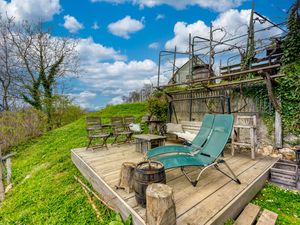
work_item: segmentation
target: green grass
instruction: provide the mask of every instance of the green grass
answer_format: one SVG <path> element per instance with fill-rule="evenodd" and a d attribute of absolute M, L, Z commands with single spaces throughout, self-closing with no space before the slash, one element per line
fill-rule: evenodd
<path fill-rule="evenodd" d="M 102 217 L 100 220 L 96 218 L 96 214 L 89 203 L 85 194 L 80 186 L 73 176 L 75 175 L 80 177 L 80 174 L 72 162 L 70 156 L 70 150 L 73 148 L 86 146 L 87 142 L 85 127 L 85 118 L 82 118 L 77 121 L 58 129 L 51 131 L 40 137 L 25 143 L 12 150 L 18 153 L 13 159 L 12 163 L 13 179 L 13 188 L 7 195 L 0 208 L 0 224 L 88 224 L 106 224 L 115 218 L 115 213 L 108 210 L 99 203 L 99 207 Z M 109 122 L 109 117 L 121 115 L 133 115 L 139 120 L 146 112 L 146 103 L 133 103 L 107 107 L 99 112 L 91 114 L 102 116 L 105 123 Z"/>
<path fill-rule="evenodd" d="M 272 184 L 268 183 L 258 194 L 251 202 L 262 207 L 263 208 L 268 209 L 278 214 L 278 218 L 276 224 L 281 225 L 296 225 L 300 224 L 300 196 L 298 192 L 292 191 L 282 189 Z"/>

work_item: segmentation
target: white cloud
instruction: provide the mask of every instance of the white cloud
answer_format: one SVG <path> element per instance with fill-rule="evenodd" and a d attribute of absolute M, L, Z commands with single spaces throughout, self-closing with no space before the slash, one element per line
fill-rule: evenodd
<path fill-rule="evenodd" d="M 81 108 L 86 109 L 94 109 L 94 106 L 89 102 L 97 97 L 96 93 L 88 91 L 84 91 L 77 94 L 72 93 L 66 94 L 66 95 L 70 97 L 71 100 L 73 100 L 73 102 L 81 107 Z"/>
<path fill-rule="evenodd" d="M 174 27 L 174 37 L 166 42 L 165 48 L 169 50 L 173 50 L 176 45 L 178 51 L 188 51 L 188 46 L 189 32 L 192 36 L 200 36 L 205 38 L 209 38 L 209 26 L 205 24 L 201 19 L 192 24 L 188 24 L 184 22 L 177 22 Z M 212 23 L 214 29 L 219 28 L 225 29 L 227 33 L 225 39 L 234 36 L 234 35 L 245 34 L 247 33 L 247 25 L 249 22 L 250 14 L 250 10 L 237 10 L 232 9 L 220 14 Z M 281 33 L 280 29 L 274 28 L 264 32 L 256 33 L 256 38 L 266 37 L 272 35 L 280 34 Z M 219 30 L 213 33 L 214 37 L 214 40 L 220 40 L 224 36 L 224 32 Z M 255 31 L 270 26 L 268 22 L 261 24 L 257 22 L 255 24 Z M 240 45 L 245 43 L 246 37 L 231 42 L 229 43 Z M 226 46 L 220 46 L 223 48 Z"/>
<path fill-rule="evenodd" d="M 146 83 L 150 83 L 149 78 L 153 76 L 157 73 L 157 68 L 156 63 L 148 59 L 141 61 L 131 61 L 127 62 L 121 61 L 117 61 L 110 63 L 106 62 L 102 63 L 93 63 L 84 65 L 85 74 L 78 78 L 93 90 L 101 91 L 105 95 L 124 95 L 133 90 L 139 89 Z"/>
<path fill-rule="evenodd" d="M 156 20 L 161 20 L 165 19 L 165 15 L 163 14 L 158 14 L 155 19 Z"/>
<path fill-rule="evenodd" d="M 71 33 L 75 33 L 79 31 L 79 30 L 84 28 L 83 24 L 82 24 L 79 22 L 78 21 L 75 17 L 69 15 L 65 15 L 67 16 L 64 16 L 64 22 L 63 26 Z"/>
<path fill-rule="evenodd" d="M 93 2 L 107 2 L 117 4 L 121 4 L 126 2 L 130 2 L 135 5 L 140 5 L 138 6 L 142 8 L 145 7 L 153 7 L 165 4 L 173 7 L 177 9 L 185 9 L 186 7 L 195 5 L 200 7 L 205 8 L 211 9 L 220 12 L 225 11 L 231 8 L 234 8 L 240 6 L 243 0 L 90 0 Z"/>
<path fill-rule="evenodd" d="M 45 21 L 51 21 L 54 15 L 59 14 L 61 10 L 61 6 L 59 0 L 14 0 L 8 1 L 4 0 L 0 0 L 0 13 L 4 13 L 3 14 L 7 13 L 9 17 L 14 17 L 17 22 L 24 20 L 32 21 L 36 22 L 40 20 Z"/>
<path fill-rule="evenodd" d="M 112 98 L 111 102 L 110 100 L 108 104 L 113 104 L 114 105 L 118 104 L 122 104 L 124 101 L 122 97 L 123 96 L 119 96 Z"/>
<path fill-rule="evenodd" d="M 96 30 L 100 29 L 100 27 L 97 22 L 94 22 L 92 26 L 92 29 Z"/>
<path fill-rule="evenodd" d="M 106 60 L 125 60 L 126 56 L 121 55 L 120 52 L 119 52 L 114 49 L 113 48 L 104 46 L 98 43 L 95 43 L 92 37 L 88 37 L 90 38 L 83 39 L 79 39 L 76 49 L 78 51 L 80 58 L 82 64 L 87 64 L 92 65 L 95 63 L 100 62 Z"/>
<path fill-rule="evenodd" d="M 117 36 L 124 37 L 122 38 L 128 39 L 130 38 L 130 34 L 134 33 L 144 28 L 144 23 L 143 25 L 144 18 L 143 18 L 140 20 L 133 19 L 129 16 L 127 16 L 122 19 L 108 25 L 108 28 L 111 33 Z"/>
<path fill-rule="evenodd" d="M 83 107 L 94 110 L 96 99 L 91 98 L 95 95 L 90 93 L 97 93 L 97 99 L 99 95 L 109 97 L 114 98 L 110 103 L 115 104 L 120 102 L 121 97 L 117 98 L 116 97 L 126 95 L 131 91 L 142 88 L 144 84 L 150 84 L 151 81 L 156 82 L 157 67 L 156 63 L 151 60 L 147 59 L 140 61 L 133 60 L 131 61 L 126 61 L 126 56 L 121 55 L 119 52 L 112 48 L 104 46 L 95 42 L 92 38 L 79 39 L 77 48 L 80 58 L 82 73 L 80 76 L 75 78 L 81 82 L 81 86 L 85 88 L 88 92 L 84 92 L 80 94 L 72 95 L 70 96 L 80 99 L 76 101 Z"/>
<path fill-rule="evenodd" d="M 154 42 L 150 44 L 147 46 L 151 49 L 157 49 L 161 46 L 160 45 L 158 42 Z"/>
<path fill-rule="evenodd" d="M 193 36 L 199 35 L 200 36 L 208 37 L 209 33 L 209 27 L 202 21 L 200 20 L 192 24 L 188 24 L 184 22 L 177 22 L 174 27 L 174 38 L 166 42 L 165 47 L 165 48 L 169 50 L 174 50 L 175 46 L 176 46 L 178 51 L 184 51 L 184 52 L 188 50 L 188 45 L 189 33 Z"/>

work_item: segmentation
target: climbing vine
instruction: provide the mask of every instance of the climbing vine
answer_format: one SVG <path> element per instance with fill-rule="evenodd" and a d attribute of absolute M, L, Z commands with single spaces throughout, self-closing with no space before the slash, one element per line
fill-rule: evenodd
<path fill-rule="evenodd" d="M 277 79 L 278 84 L 275 90 L 278 97 L 280 97 L 281 103 L 281 112 L 285 133 L 290 132 L 299 135 L 300 133 L 300 60 L 296 62 L 282 68 L 281 72 L 286 75 Z"/>
<path fill-rule="evenodd" d="M 288 33 L 283 43 L 283 56 L 281 61 L 284 66 L 297 61 L 300 60 L 300 18 L 299 13 L 300 1 L 298 0 L 297 0 L 292 7 L 290 11 L 287 23 Z"/>
<path fill-rule="evenodd" d="M 284 128 L 285 132 L 289 132 L 300 135 L 300 17 L 299 15 L 300 1 L 296 0 L 292 7 L 291 7 L 287 23 L 288 33 L 286 37 L 283 42 L 283 56 L 281 60 L 283 66 L 280 72 L 286 76 L 277 79 L 276 95 L 280 98 L 281 102 L 281 111 Z"/>

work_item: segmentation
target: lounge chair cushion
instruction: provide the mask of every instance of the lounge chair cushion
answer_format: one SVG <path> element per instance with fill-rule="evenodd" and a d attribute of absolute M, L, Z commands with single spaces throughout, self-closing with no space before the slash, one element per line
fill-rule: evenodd
<path fill-rule="evenodd" d="M 183 128 L 182 130 L 182 125 L 180 124 L 171 123 L 167 123 L 167 133 L 173 133 L 177 132 L 180 133 L 184 133 Z"/>
<path fill-rule="evenodd" d="M 162 146 L 154 148 L 147 152 L 147 157 L 150 158 L 157 156 L 155 155 L 160 155 L 163 151 L 163 154 L 168 154 L 175 153 L 173 154 L 182 153 L 189 153 L 195 150 L 195 147 L 190 146 L 174 145 L 168 145 L 166 146 Z"/>
<path fill-rule="evenodd" d="M 163 146 L 152 149 L 151 150 L 147 152 L 147 157 L 150 158 L 160 155 L 172 153 L 189 153 L 193 152 L 197 150 L 204 144 L 210 133 L 212 128 L 215 116 L 216 115 L 210 114 L 205 114 L 204 119 L 203 117 L 202 125 L 199 131 L 199 132 L 196 136 L 191 142 L 191 146 L 177 146 L 179 145 L 171 146 Z"/>
<path fill-rule="evenodd" d="M 141 128 L 140 124 L 138 124 L 130 123 L 129 125 L 129 129 L 134 132 L 141 132 Z"/>
<path fill-rule="evenodd" d="M 196 134 L 191 133 L 187 131 L 183 133 L 179 132 L 174 132 L 178 137 L 188 141 L 190 142 L 193 141 L 196 136 Z"/>
<path fill-rule="evenodd" d="M 159 157 L 156 159 L 159 161 L 164 165 L 164 169 L 168 169 L 177 167 L 194 166 L 206 166 L 212 163 L 216 159 L 207 156 L 199 155 L 196 157 L 194 157 L 190 155 L 185 155 L 181 154 L 183 155 L 175 155 Z"/>

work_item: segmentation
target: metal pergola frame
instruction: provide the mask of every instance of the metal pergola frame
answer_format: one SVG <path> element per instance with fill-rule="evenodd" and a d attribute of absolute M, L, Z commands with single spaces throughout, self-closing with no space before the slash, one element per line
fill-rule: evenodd
<path fill-rule="evenodd" d="M 194 92 L 190 92 L 190 98 L 186 98 L 172 99 L 173 100 L 169 101 L 168 114 L 168 121 L 171 122 L 172 115 L 174 111 L 174 113 L 176 121 L 177 124 L 178 122 L 178 120 L 174 104 L 174 102 L 183 101 L 188 101 L 190 102 L 189 109 L 189 120 L 192 121 L 192 108 L 193 100 L 197 100 L 216 99 L 220 99 L 221 101 L 222 114 L 225 114 L 225 104 L 226 106 L 226 112 L 227 114 L 231 114 L 231 106 L 230 97 L 225 95 L 208 96 L 204 97 L 192 97 L 192 93 Z"/>

